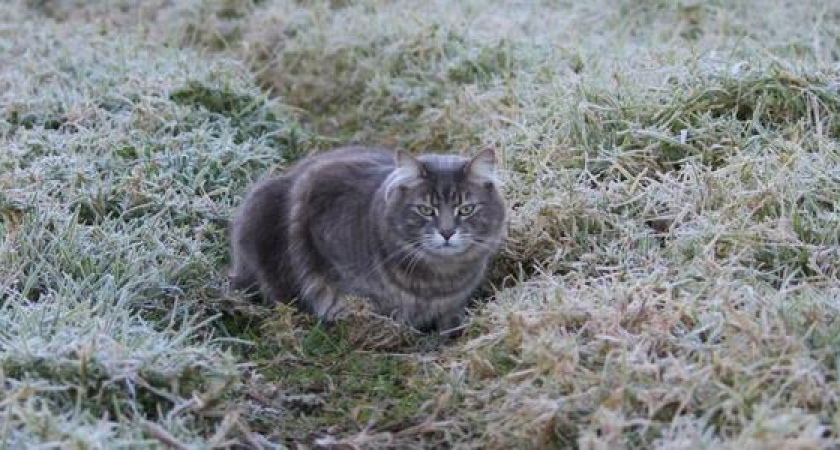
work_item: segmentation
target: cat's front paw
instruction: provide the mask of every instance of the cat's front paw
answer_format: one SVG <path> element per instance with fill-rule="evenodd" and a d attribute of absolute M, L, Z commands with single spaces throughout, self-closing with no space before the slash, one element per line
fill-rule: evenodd
<path fill-rule="evenodd" d="M 345 315 L 347 308 L 342 294 L 330 288 L 325 287 L 317 290 L 317 295 L 304 298 L 304 303 L 320 323 L 326 324 L 332 324 Z"/>

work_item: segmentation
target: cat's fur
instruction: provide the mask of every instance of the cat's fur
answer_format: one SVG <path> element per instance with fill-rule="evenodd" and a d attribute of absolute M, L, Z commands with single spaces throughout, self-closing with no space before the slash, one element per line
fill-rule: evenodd
<path fill-rule="evenodd" d="M 287 171 L 282 177 L 264 180 L 250 192 L 233 221 L 232 236 L 234 266 L 231 274 L 234 288 L 258 287 L 268 301 L 289 301 L 296 297 L 299 304 L 325 321 L 331 321 L 342 308 L 346 293 L 370 299 L 378 312 L 421 329 L 447 330 L 458 325 L 469 297 L 483 279 L 489 262 L 500 246 L 504 234 L 505 206 L 497 187 L 494 151 L 487 149 L 471 159 L 450 155 L 424 155 L 416 158 L 406 153 L 359 147 L 349 147 L 309 157 Z"/>

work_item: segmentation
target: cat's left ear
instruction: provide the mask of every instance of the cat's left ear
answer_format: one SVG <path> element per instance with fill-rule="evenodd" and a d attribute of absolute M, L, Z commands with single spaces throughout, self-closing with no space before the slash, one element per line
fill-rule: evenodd
<path fill-rule="evenodd" d="M 394 155 L 395 159 L 395 168 L 386 179 L 384 185 L 384 196 L 386 201 L 390 200 L 394 192 L 399 188 L 406 188 L 421 182 L 422 178 L 427 176 L 426 169 L 420 161 L 410 154 L 402 150 L 397 150 Z"/>
<path fill-rule="evenodd" d="M 465 168 L 466 171 L 469 176 L 478 179 L 494 182 L 496 181 L 496 173 L 497 161 L 495 153 L 492 147 L 487 147 L 474 156 L 467 164 Z"/>
<path fill-rule="evenodd" d="M 403 178 L 421 178 L 426 176 L 426 170 L 421 162 L 404 150 L 397 150 L 395 154 L 395 162 L 398 171 L 402 172 Z"/>

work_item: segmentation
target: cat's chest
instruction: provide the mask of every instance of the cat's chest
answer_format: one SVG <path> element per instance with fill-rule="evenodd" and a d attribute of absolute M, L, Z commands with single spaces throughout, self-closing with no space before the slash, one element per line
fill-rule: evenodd
<path fill-rule="evenodd" d="M 377 302 L 381 313 L 412 323 L 427 323 L 438 317 L 444 316 L 463 308 L 470 296 L 472 289 L 456 289 L 448 292 L 435 295 L 426 295 L 418 291 L 408 291 L 393 290 L 387 298 L 380 297 Z"/>
<path fill-rule="evenodd" d="M 438 272 L 427 270 L 402 270 L 398 268 L 387 268 L 379 274 L 375 290 L 369 294 L 380 298 L 383 301 L 407 306 L 416 304 L 427 305 L 438 303 L 446 304 L 460 301 L 472 292 L 480 281 L 485 264 L 481 262 L 470 266 L 460 267 Z"/>

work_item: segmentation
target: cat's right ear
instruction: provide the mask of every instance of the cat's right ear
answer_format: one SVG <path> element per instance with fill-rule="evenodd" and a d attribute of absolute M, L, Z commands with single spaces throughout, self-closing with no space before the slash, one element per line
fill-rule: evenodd
<path fill-rule="evenodd" d="M 476 183 L 482 183 L 486 188 L 491 189 L 498 183 L 496 172 L 497 162 L 495 152 L 491 147 L 487 147 L 474 156 L 466 165 L 464 169 L 469 177 Z"/>
<path fill-rule="evenodd" d="M 404 150 L 397 150 L 395 156 L 395 163 L 397 170 L 401 171 L 404 178 L 421 178 L 426 176 L 426 170 L 420 161 Z"/>

